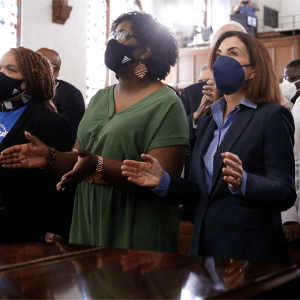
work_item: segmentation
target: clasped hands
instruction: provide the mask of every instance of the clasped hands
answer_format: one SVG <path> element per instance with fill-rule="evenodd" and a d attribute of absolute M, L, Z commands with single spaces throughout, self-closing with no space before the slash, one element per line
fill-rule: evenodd
<path fill-rule="evenodd" d="M 158 160 L 148 154 L 142 154 L 141 157 L 145 162 L 141 162 L 132 160 L 124 160 L 121 169 L 124 176 L 128 177 L 128 181 L 138 185 L 147 187 L 151 188 L 155 188 L 161 180 L 163 174 L 163 170 Z M 240 188 L 243 178 L 243 172 L 242 163 L 238 156 L 229 152 L 226 152 L 221 154 L 224 159 L 223 160 L 225 167 L 222 168 L 222 171 L 225 175 L 223 179 L 228 183 L 231 188 L 236 189 Z"/>

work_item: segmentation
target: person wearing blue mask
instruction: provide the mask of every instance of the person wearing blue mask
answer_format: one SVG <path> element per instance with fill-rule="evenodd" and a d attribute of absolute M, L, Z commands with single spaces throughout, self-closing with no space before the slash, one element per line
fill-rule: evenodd
<path fill-rule="evenodd" d="M 146 154 L 141 156 L 145 162 L 125 160 L 122 167 L 123 173 L 130 182 L 151 188 L 152 192 L 160 195 L 162 202 L 170 204 L 188 204 L 196 206 L 191 254 L 217 257 L 283 263 L 290 262 L 281 225 L 280 211 L 285 211 L 294 204 L 296 197 L 294 175 L 293 140 L 294 124 L 291 112 L 280 105 L 281 95 L 271 58 L 262 43 L 253 37 L 244 33 L 231 31 L 221 35 L 214 46 L 210 59 L 210 63 L 217 89 L 225 95 L 211 105 L 209 112 L 200 117 L 194 133 L 196 140 L 192 155 L 192 161 L 189 179 L 177 178 L 166 173 L 160 166 L 157 160 Z"/>

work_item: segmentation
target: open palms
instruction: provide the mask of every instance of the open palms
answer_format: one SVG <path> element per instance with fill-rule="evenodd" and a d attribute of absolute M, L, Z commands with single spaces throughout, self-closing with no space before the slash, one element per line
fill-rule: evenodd
<path fill-rule="evenodd" d="M 44 167 L 48 163 L 51 152 L 47 146 L 37 138 L 35 136 L 31 135 L 27 132 L 25 132 L 25 136 L 31 143 L 13 146 L 2 151 L 0 158 L 0 163 L 3 167 L 8 168 L 37 168 Z"/>
<path fill-rule="evenodd" d="M 141 157 L 145 162 L 140 162 L 132 160 L 124 160 L 121 168 L 123 172 L 121 173 L 128 178 L 128 182 L 129 181 L 138 185 L 153 188 L 157 186 L 163 174 L 163 170 L 157 159 L 154 158 L 148 154 L 142 154 Z"/>

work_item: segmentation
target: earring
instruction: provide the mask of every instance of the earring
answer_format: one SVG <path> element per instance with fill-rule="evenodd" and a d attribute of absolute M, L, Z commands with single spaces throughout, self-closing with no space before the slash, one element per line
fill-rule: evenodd
<path fill-rule="evenodd" d="M 148 71 L 146 66 L 140 61 L 138 65 L 136 67 L 134 73 L 137 77 L 143 79 L 143 78 Z"/>

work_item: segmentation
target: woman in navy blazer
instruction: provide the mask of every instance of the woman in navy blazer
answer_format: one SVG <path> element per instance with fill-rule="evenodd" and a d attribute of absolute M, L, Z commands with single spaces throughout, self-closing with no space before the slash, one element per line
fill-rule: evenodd
<path fill-rule="evenodd" d="M 294 126 L 292 114 L 285 108 L 280 106 L 281 98 L 278 83 L 268 51 L 258 40 L 246 34 L 238 32 L 225 32 L 216 43 L 211 54 L 210 63 L 217 87 L 225 96 L 215 102 L 206 114 L 199 119 L 197 129 L 193 129 L 196 140 L 192 155 L 192 163 L 189 180 L 169 175 L 163 171 L 157 160 L 148 155 L 141 155 L 145 162 L 138 162 L 125 160 L 122 168 L 124 176 L 128 176 L 128 180 L 139 185 L 149 187 L 161 197 L 161 201 L 170 204 L 187 204 L 196 206 L 191 254 L 256 261 L 266 261 L 282 263 L 288 263 L 289 259 L 283 236 L 280 213 L 292 206 L 296 198 L 294 178 L 293 142 Z"/>

